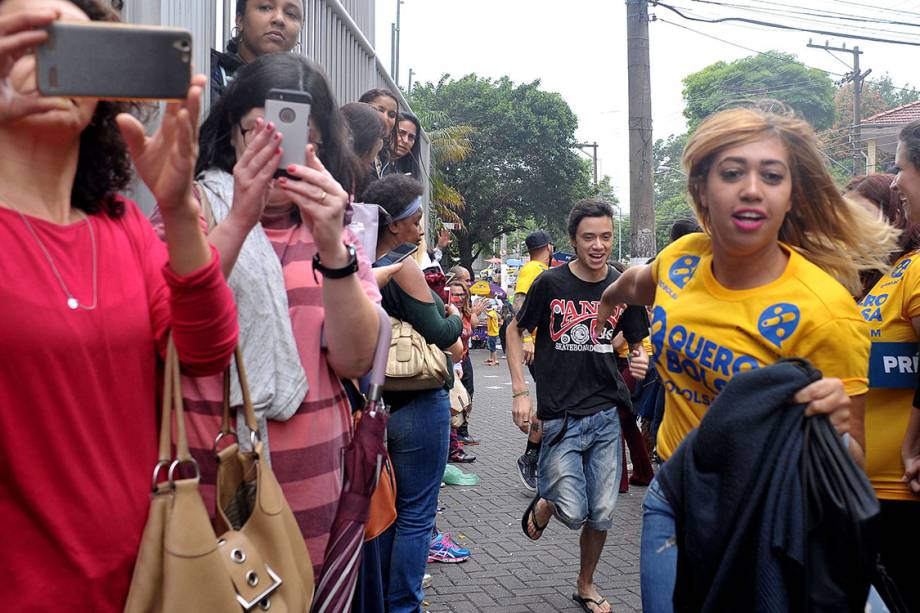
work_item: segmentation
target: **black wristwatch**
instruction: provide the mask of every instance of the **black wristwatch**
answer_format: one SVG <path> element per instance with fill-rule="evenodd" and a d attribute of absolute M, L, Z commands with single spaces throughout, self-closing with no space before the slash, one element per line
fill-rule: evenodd
<path fill-rule="evenodd" d="M 325 279 L 341 279 L 356 273 L 359 267 L 355 248 L 351 245 L 345 245 L 349 258 L 349 260 L 344 267 L 332 269 L 325 267 L 321 262 L 319 252 L 314 255 L 312 260 L 314 281 L 319 282 L 315 272 L 319 271 Z"/>

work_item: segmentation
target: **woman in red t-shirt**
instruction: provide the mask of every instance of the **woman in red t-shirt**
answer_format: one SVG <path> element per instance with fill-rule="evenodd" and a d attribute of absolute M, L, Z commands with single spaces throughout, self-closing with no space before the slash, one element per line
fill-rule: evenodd
<path fill-rule="evenodd" d="M 37 94 L 35 56 L 27 51 L 48 39 L 43 28 L 56 19 L 116 21 L 113 11 L 98 0 L 1 0 L 0 9 L 0 239 L 5 251 L 0 261 L 0 384 L 0 429 L 7 434 L 0 448 L 0 571 L 8 582 L 2 598 L 4 610 L 122 611 L 149 504 L 150 475 L 156 460 L 157 359 L 172 332 L 185 373 L 219 373 L 228 363 L 237 338 L 236 310 L 216 257 L 200 230 L 191 191 L 197 126 L 204 76 L 194 78 L 186 101 L 168 105 L 160 130 L 148 139 L 140 122 L 125 113 L 130 105 L 84 98 L 42 98 Z M 117 195 L 130 182 L 132 161 L 164 212 L 165 246 L 135 204 Z"/>

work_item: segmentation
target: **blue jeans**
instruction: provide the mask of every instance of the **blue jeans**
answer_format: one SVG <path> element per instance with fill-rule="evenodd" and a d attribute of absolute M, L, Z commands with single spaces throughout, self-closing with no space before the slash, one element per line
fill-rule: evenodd
<path fill-rule="evenodd" d="M 388 448 L 397 484 L 396 501 L 397 519 L 391 527 L 379 537 L 389 613 L 414 613 L 420 611 L 423 594 L 421 584 L 426 564 L 436 515 L 438 495 L 446 464 L 450 429 L 450 407 L 446 389 L 420 391 L 415 399 L 392 414 L 387 428 Z"/>
<path fill-rule="evenodd" d="M 673 595 L 676 582 L 677 558 L 676 533 L 676 524 L 673 510 L 659 484 L 656 476 L 650 485 L 643 503 L 643 516 L 640 551 L 640 576 L 643 611 L 658 613 L 671 613 L 673 609 Z"/>
<path fill-rule="evenodd" d="M 643 503 L 643 520 L 640 551 L 640 572 L 641 592 L 643 611 L 651 613 L 673 613 L 673 597 L 676 581 L 678 551 L 676 541 L 676 524 L 674 512 L 656 478 L 650 485 Z M 872 613 L 887 613 L 888 611 L 875 588 L 870 586 L 866 610 Z"/>
<path fill-rule="evenodd" d="M 541 497 L 554 503 L 556 517 L 570 529 L 578 529 L 585 525 L 595 530 L 604 531 L 611 529 L 622 469 L 620 440 L 621 434 L 618 410 L 614 407 L 585 417 L 572 417 L 543 420 L 543 443 L 539 458 L 538 491 Z M 554 441 L 564 426 L 566 430 L 560 441 Z"/>

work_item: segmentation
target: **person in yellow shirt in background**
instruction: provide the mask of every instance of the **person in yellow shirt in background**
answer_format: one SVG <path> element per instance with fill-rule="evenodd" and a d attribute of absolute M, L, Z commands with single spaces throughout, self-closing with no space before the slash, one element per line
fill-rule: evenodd
<path fill-rule="evenodd" d="M 793 356 L 808 359 L 825 377 L 799 390 L 793 401 L 807 405 L 805 414 L 826 413 L 839 433 L 850 433 L 850 453 L 861 462 L 865 445 L 863 422 L 869 352 L 868 329 L 851 296 L 861 289 L 860 271 L 887 269 L 887 256 L 896 246 L 896 231 L 875 216 L 842 198 L 822 160 L 812 128 L 804 120 L 751 108 L 722 110 L 706 119 L 690 138 L 682 156 L 695 213 L 706 233 L 689 234 L 665 248 L 651 264 L 632 267 L 605 290 L 597 317 L 603 322 L 619 304 L 654 304 L 651 337 L 666 394 L 666 408 L 658 439 L 658 453 L 665 461 L 691 430 L 697 427 L 718 393 L 735 374 Z M 672 612 L 677 563 L 675 512 L 656 476 L 644 501 L 640 562 L 643 610 L 664 613 Z"/>
<path fill-rule="evenodd" d="M 490 303 L 486 312 L 487 320 L 487 328 L 488 346 L 490 353 L 490 358 L 483 363 L 492 366 L 498 365 L 497 354 L 497 344 L 501 322 L 498 311 L 500 304 L 497 299 L 493 299 Z"/>
<path fill-rule="evenodd" d="M 900 169 L 891 184 L 891 198 L 872 198 L 868 190 L 877 178 L 871 175 L 855 188 L 856 192 L 881 205 L 881 216 L 902 227 L 908 219 L 915 224 L 902 236 L 902 247 L 891 271 L 880 279 L 859 302 L 860 313 L 870 328 L 869 391 L 866 402 L 865 428 L 866 434 L 866 472 L 881 503 L 880 561 L 894 581 L 909 611 L 920 611 L 920 584 L 916 581 L 917 555 L 920 549 L 920 488 L 912 491 L 908 484 L 911 459 L 920 455 L 908 445 L 902 455 L 902 444 L 916 403 L 913 392 L 918 380 L 918 332 L 920 328 L 920 247 L 916 223 L 920 218 L 920 121 L 916 121 L 901 130 L 894 163 Z M 883 188 L 878 196 L 888 197 L 890 191 Z"/>
<path fill-rule="evenodd" d="M 537 230 L 526 236 L 525 243 L 531 259 L 519 269 L 512 307 L 513 315 L 517 315 L 533 283 L 540 274 L 550 267 L 554 251 L 551 237 L 545 230 Z M 537 484 L 537 470 L 542 437 L 541 423 L 537 417 L 532 415 L 525 453 L 518 458 L 517 465 L 521 481 L 528 490 L 535 492 Z M 533 377 L 532 367 L 534 356 L 534 337 L 531 331 L 522 331 L 523 359 L 530 369 Z"/>

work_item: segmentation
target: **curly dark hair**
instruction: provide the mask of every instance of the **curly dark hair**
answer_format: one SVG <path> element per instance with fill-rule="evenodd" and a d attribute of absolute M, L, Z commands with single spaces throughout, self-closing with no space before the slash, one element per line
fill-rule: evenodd
<path fill-rule="evenodd" d="M 399 217 L 409 206 L 414 200 L 423 194 L 424 189 L 421 183 L 410 176 L 398 174 L 391 174 L 371 183 L 362 195 L 361 200 L 366 203 L 379 205 L 386 214 L 381 220 L 381 225 L 389 225 L 393 218 Z"/>
<path fill-rule="evenodd" d="M 115 120 L 117 115 L 124 112 L 138 114 L 142 105 L 126 102 L 99 101 L 91 122 L 80 135 L 79 158 L 71 196 L 73 206 L 88 214 L 103 213 L 114 219 L 124 214 L 124 205 L 116 195 L 128 186 L 133 176 L 130 155 Z M 93 21 L 120 22 L 118 14 L 101 0 L 70 0 Z"/>

